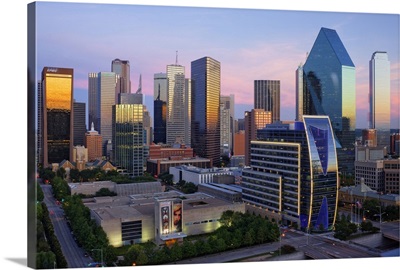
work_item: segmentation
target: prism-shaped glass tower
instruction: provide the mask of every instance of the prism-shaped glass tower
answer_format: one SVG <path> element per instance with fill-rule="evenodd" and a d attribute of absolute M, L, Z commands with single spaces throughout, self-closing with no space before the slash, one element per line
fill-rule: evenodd
<path fill-rule="evenodd" d="M 329 116 L 335 136 L 340 171 L 352 174 L 354 169 L 354 149 L 356 117 L 356 104 L 355 100 L 356 96 L 356 75 L 355 66 L 341 40 L 335 30 L 325 28 L 321 28 L 312 48 L 303 67 L 303 83 L 302 87 L 298 87 L 297 91 L 302 91 L 302 99 L 297 102 L 302 103 L 303 115 L 324 115 Z"/>

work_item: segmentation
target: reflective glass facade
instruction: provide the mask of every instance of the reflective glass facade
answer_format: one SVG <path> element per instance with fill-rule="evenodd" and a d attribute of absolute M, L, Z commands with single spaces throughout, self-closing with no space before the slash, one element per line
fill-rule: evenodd
<path fill-rule="evenodd" d="M 370 63 L 370 90 L 369 94 L 370 100 L 370 109 L 369 113 L 370 123 L 370 128 L 377 130 L 377 146 L 389 146 L 390 138 L 390 92 L 390 62 L 388 58 L 388 54 L 385 52 L 380 52 L 378 51 L 373 53 Z"/>
<path fill-rule="evenodd" d="M 42 72 L 43 104 L 43 114 L 42 118 L 43 124 L 43 165 L 46 167 L 52 163 L 58 163 L 64 160 L 71 160 L 71 153 L 73 146 L 73 69 L 65 68 L 61 68 L 45 67 Z"/>
<path fill-rule="evenodd" d="M 126 60 L 114 59 L 111 64 L 111 72 L 115 72 L 114 73 L 119 75 L 120 80 L 119 87 L 116 91 L 116 96 L 120 93 L 130 93 L 131 91 L 130 70 L 130 64 L 128 60 Z"/>
<path fill-rule="evenodd" d="M 303 102 L 302 106 L 304 115 L 325 115 L 329 116 L 333 128 L 338 149 L 339 166 L 342 171 L 346 171 L 350 173 L 354 173 L 354 151 L 356 114 L 355 93 L 355 66 L 335 30 L 324 28 L 321 29 L 303 67 Z"/>
<path fill-rule="evenodd" d="M 285 124 L 267 125 L 265 129 L 258 130 L 257 135 L 258 140 L 251 141 L 251 156 L 250 169 L 244 169 L 242 178 L 243 198 L 245 202 L 265 208 L 269 211 L 280 212 L 285 223 L 295 223 L 304 229 L 311 227 L 317 230 L 322 226 L 326 229 L 331 229 L 336 219 L 336 212 L 338 193 L 338 172 L 336 146 L 332 128 L 328 116 L 311 116 L 303 115 L 303 122 L 297 122 L 293 125 Z"/>
<path fill-rule="evenodd" d="M 270 111 L 272 115 L 272 122 L 280 121 L 280 80 L 254 80 L 254 109 L 263 109 L 266 111 Z"/>
<path fill-rule="evenodd" d="M 192 98 L 192 118 L 191 145 L 196 155 L 202 157 L 209 158 L 214 166 L 219 164 L 220 158 L 220 83 L 220 62 L 210 57 L 204 57 L 191 62 Z"/>
<path fill-rule="evenodd" d="M 168 87 L 167 96 L 167 106 L 166 133 L 167 139 L 166 137 L 167 144 L 172 145 L 177 142 L 184 144 L 186 140 L 185 139 L 185 129 L 190 127 L 186 127 L 185 122 L 188 112 L 188 107 L 185 103 L 186 99 L 185 74 L 185 68 L 180 65 L 167 65 L 167 83 Z"/>
<path fill-rule="evenodd" d="M 143 174 L 143 165 L 144 167 L 143 157 L 143 104 L 118 104 L 113 106 L 112 107 L 112 117 L 113 121 L 112 128 L 113 140 L 114 162 L 116 166 L 120 166 L 133 176 L 139 176 Z"/>

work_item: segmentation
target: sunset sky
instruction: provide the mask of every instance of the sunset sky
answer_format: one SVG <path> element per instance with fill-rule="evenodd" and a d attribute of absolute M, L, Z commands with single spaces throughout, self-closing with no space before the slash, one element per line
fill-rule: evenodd
<path fill-rule="evenodd" d="M 295 120 L 295 71 L 300 63 L 305 63 L 306 55 L 311 49 L 321 27 L 330 28 L 336 30 L 356 67 L 357 128 L 367 128 L 369 75 L 369 61 L 374 51 L 387 51 L 391 62 L 392 116 L 391 126 L 399 129 L 399 15 L 342 12 L 284 11 L 255 9 L 153 6 L 133 5 L 91 4 L 39 2 L 37 13 L 37 59 L 39 74 L 44 66 L 74 68 L 74 93 L 76 101 L 87 102 L 88 72 L 111 71 L 111 61 L 116 58 L 130 61 L 131 71 L 132 93 L 138 89 L 139 78 L 142 74 L 142 90 L 145 95 L 145 104 L 153 115 L 153 73 L 166 72 L 166 65 L 175 63 L 177 50 L 179 64 L 185 66 L 186 77 L 190 78 L 190 65 L 192 61 L 205 56 L 209 56 L 221 62 L 221 94 L 226 95 L 235 94 L 235 118 L 244 118 L 244 111 L 253 108 L 253 80 L 281 80 L 281 120 Z"/>

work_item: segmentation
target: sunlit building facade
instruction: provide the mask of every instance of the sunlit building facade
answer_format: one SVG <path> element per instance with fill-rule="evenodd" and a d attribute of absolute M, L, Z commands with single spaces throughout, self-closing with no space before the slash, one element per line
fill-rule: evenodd
<path fill-rule="evenodd" d="M 356 75 L 355 66 L 341 40 L 335 30 L 326 28 L 321 28 L 312 48 L 303 67 L 303 100 L 297 100 L 302 103 L 303 111 L 303 115 L 325 115 L 329 116 L 335 136 L 338 156 L 339 168 L 342 172 L 354 174 L 354 154 L 356 115 Z"/>
<path fill-rule="evenodd" d="M 53 163 L 59 163 L 64 160 L 71 160 L 73 145 L 73 69 L 68 68 L 48 67 L 44 67 L 42 71 L 42 96 L 43 100 L 42 105 L 42 123 L 38 123 L 41 125 L 43 146 L 42 148 L 43 154 L 43 166 L 47 167 Z"/>
<path fill-rule="evenodd" d="M 373 53 L 373 55 L 369 63 L 370 79 L 370 90 L 369 88 L 370 108 L 369 114 L 370 122 L 370 128 L 376 130 L 377 134 L 377 146 L 389 146 L 390 140 L 390 102 L 390 90 L 391 92 L 390 83 L 390 63 L 387 52 L 377 51 Z"/>
<path fill-rule="evenodd" d="M 191 62 L 192 98 L 192 120 L 191 124 L 192 128 L 191 135 L 191 145 L 196 155 L 202 157 L 211 159 L 214 166 L 218 165 L 220 160 L 220 103 L 221 81 L 221 67 L 220 62 L 210 57 L 204 57 Z"/>
<path fill-rule="evenodd" d="M 283 224 L 295 225 L 304 230 L 331 230 L 336 220 L 338 191 L 339 184 L 338 177 L 338 169 L 335 140 L 329 117 L 325 116 L 311 116 L 303 115 L 303 121 L 290 124 L 269 125 L 265 128 L 258 131 L 258 140 L 251 141 L 251 159 L 250 168 L 243 169 L 242 178 L 243 201 L 252 206 L 261 207 L 266 214 L 270 213 L 274 215 L 279 214 Z"/>

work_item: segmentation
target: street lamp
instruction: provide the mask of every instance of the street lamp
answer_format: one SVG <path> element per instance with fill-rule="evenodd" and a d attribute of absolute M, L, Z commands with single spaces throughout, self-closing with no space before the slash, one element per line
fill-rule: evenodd
<path fill-rule="evenodd" d="M 286 236 L 285 235 L 284 231 L 282 234 L 281 229 L 279 229 L 280 231 L 280 242 L 279 253 L 279 257 L 281 255 L 282 241 L 282 237 Z"/>
<path fill-rule="evenodd" d="M 100 249 L 94 249 L 90 250 L 93 251 L 98 250 L 96 251 L 100 250 L 101 254 L 101 263 L 103 267 L 103 252 L 102 248 Z"/>
<path fill-rule="evenodd" d="M 379 205 L 380 206 L 375 206 L 379 208 L 379 221 L 380 225 L 379 228 L 381 232 L 382 215 L 382 214 L 385 214 L 385 212 L 383 213 L 381 211 L 381 206 Z"/>

